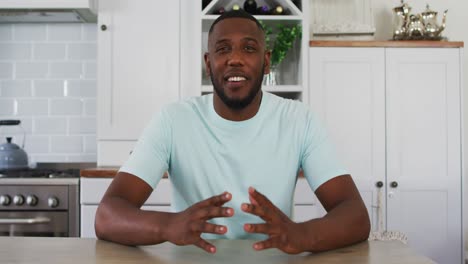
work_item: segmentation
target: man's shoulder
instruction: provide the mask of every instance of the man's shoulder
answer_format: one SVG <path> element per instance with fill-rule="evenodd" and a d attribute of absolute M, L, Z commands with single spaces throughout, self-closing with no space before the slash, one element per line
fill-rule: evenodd
<path fill-rule="evenodd" d="M 274 111 L 276 113 L 280 113 L 282 116 L 287 118 L 292 117 L 296 118 L 301 115 L 310 115 L 311 111 L 308 105 L 298 100 L 287 98 L 281 97 L 274 94 L 269 93 L 265 93 L 268 99 L 268 103 L 270 111 Z"/>
<path fill-rule="evenodd" d="M 176 102 L 170 103 L 162 107 L 161 111 L 164 112 L 170 116 L 177 116 L 181 114 L 185 115 L 191 113 L 202 111 L 208 107 L 210 102 L 210 95 L 202 95 L 204 96 L 199 96 L 187 98 Z"/>

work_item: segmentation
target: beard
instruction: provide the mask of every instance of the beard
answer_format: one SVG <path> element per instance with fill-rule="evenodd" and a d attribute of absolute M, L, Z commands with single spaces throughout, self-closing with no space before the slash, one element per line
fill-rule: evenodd
<path fill-rule="evenodd" d="M 247 96 L 243 98 L 229 98 L 226 94 L 221 84 L 214 79 L 212 74 L 210 74 L 210 78 L 212 82 L 215 92 L 219 97 L 223 103 L 231 109 L 236 110 L 241 110 L 248 106 L 254 99 L 258 93 L 261 89 L 263 78 L 265 65 L 263 65 L 261 71 L 256 79 L 255 83 L 254 83 L 252 88 L 249 92 Z"/>

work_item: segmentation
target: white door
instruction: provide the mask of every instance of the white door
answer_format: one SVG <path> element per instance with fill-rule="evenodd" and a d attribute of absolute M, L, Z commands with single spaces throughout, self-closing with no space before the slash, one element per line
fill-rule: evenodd
<path fill-rule="evenodd" d="M 136 140 L 154 113 L 166 104 L 178 100 L 179 96 L 179 51 L 180 0 L 163 1 L 141 0 L 137 1 L 119 0 L 99 0 L 98 39 L 98 140 Z"/>
<path fill-rule="evenodd" d="M 408 238 L 409 245 L 439 263 L 462 263 L 461 243 L 462 239 L 461 208 L 461 153 L 460 78 L 459 49 L 392 49 L 386 50 L 387 84 L 387 149 L 388 153 L 387 196 L 387 229 L 405 232 Z"/>
<path fill-rule="evenodd" d="M 324 122 L 335 145 L 339 156 L 353 178 L 367 207 L 371 220 L 373 230 L 380 230 L 384 229 L 385 211 L 385 106 L 384 48 L 326 48 L 312 47 L 309 52 L 310 56 L 309 69 L 310 97 L 309 101 L 312 109 L 317 113 Z"/>

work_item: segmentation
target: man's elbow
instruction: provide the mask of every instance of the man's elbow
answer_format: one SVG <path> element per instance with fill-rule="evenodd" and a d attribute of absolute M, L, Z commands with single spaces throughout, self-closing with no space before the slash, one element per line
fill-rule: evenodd
<path fill-rule="evenodd" d="M 106 240 L 106 234 L 108 230 L 107 230 L 109 226 L 106 216 L 104 212 L 102 212 L 106 210 L 102 207 L 106 206 L 101 203 L 98 207 L 98 208 L 96 212 L 94 225 L 95 229 L 95 234 L 98 239 Z"/>
<path fill-rule="evenodd" d="M 361 228 L 358 230 L 361 230 L 360 235 L 360 240 L 363 241 L 368 239 L 371 229 L 371 224 L 368 212 L 364 204 L 362 210 L 361 208 L 361 213 L 359 219 L 360 224 L 359 224 Z"/>

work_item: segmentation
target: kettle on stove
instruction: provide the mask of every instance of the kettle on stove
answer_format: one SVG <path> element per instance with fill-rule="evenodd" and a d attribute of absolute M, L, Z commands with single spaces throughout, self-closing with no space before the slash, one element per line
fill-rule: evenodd
<path fill-rule="evenodd" d="M 6 141 L 0 144 L 0 170 L 5 170 L 28 169 L 28 154 L 23 150 L 24 146 L 25 136 L 23 136 L 23 143 L 21 147 L 14 143 L 12 143 L 12 137 L 6 137 Z M 0 126 L 11 126 L 20 125 L 21 121 L 19 120 L 0 120 Z M 25 135 L 25 131 L 23 129 L 23 135 Z"/>

